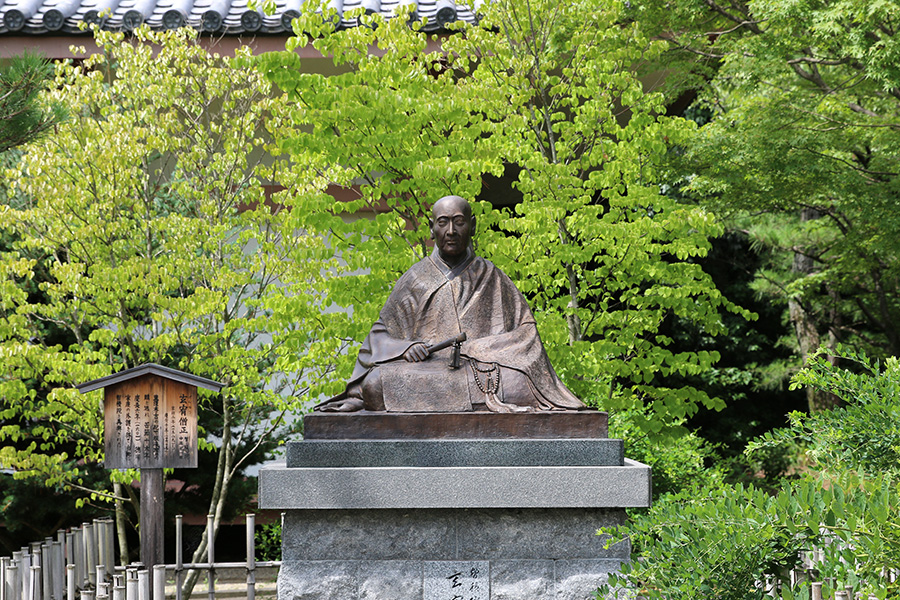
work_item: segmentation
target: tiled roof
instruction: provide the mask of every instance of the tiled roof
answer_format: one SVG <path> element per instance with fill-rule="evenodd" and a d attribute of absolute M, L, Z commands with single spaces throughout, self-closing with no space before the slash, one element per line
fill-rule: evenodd
<path fill-rule="evenodd" d="M 130 30 L 145 22 L 153 29 L 179 28 L 186 25 L 208 33 L 231 35 L 252 33 L 267 34 L 283 34 L 291 32 L 290 21 L 297 16 L 304 0 L 276 0 L 276 11 L 272 16 L 248 8 L 248 0 L 0 0 L 0 34 L 27 34 L 80 33 L 79 22 L 98 23 L 105 29 Z M 467 2 L 450 0 L 329 0 L 329 6 L 333 7 L 341 17 L 341 28 L 359 26 L 358 19 L 345 17 L 353 8 L 364 7 L 368 13 L 378 12 L 387 17 L 393 17 L 396 7 L 412 3 L 415 7 L 415 18 L 428 18 L 427 30 L 439 30 L 447 24 L 460 20 L 471 23 L 477 20 Z M 103 20 L 98 17 L 104 13 L 110 13 Z"/>

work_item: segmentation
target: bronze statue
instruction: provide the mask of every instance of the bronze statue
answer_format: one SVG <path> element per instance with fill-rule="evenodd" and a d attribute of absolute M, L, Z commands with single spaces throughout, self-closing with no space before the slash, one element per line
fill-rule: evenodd
<path fill-rule="evenodd" d="M 527 412 L 546 410 L 581 410 L 587 407 L 564 386 L 550 364 L 538 334 L 534 318 L 523 295 L 505 274 L 488 261 L 475 255 L 471 242 L 476 223 L 468 201 L 458 196 L 447 196 L 434 203 L 430 224 L 435 246 L 434 253 L 415 264 L 401 276 L 360 350 L 354 371 L 345 391 L 315 407 L 319 411 L 462 412 L 466 411 Z"/>

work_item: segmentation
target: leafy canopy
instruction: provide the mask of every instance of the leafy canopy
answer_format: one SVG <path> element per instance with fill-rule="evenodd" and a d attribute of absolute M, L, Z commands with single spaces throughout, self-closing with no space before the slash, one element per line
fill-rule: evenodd
<path fill-rule="evenodd" d="M 900 333 L 896 330 L 900 308 L 900 247 L 896 236 L 888 234 L 899 227 L 896 216 L 900 162 L 900 74 L 896 31 L 898 14 L 897 3 L 832 0 L 761 0 L 723 3 L 710 0 L 683 2 L 637 2 L 632 15 L 674 42 L 665 62 L 679 74 L 671 79 L 698 88 L 699 102 L 712 116 L 687 146 L 683 173 L 690 178 L 688 189 L 707 206 L 743 217 L 732 226 L 751 235 L 756 243 L 772 252 L 771 262 L 756 282 L 758 292 L 788 305 L 803 359 L 823 344 L 849 343 L 875 357 L 900 354 Z M 709 84 L 700 84 L 697 76 L 703 76 Z"/>
<path fill-rule="evenodd" d="M 318 238 L 286 236 L 284 212 L 266 202 L 262 154 L 265 133 L 258 128 L 274 101 L 265 79 L 253 68 L 245 48 L 231 58 L 215 56 L 195 44 L 189 30 L 154 33 L 140 29 L 133 43 L 121 34 L 95 31 L 101 51 L 80 65 L 59 64 L 54 85 L 43 96 L 68 108 L 71 116 L 52 136 L 26 147 L 20 164 L 7 174 L 20 194 L 0 208 L 2 226 L 16 241 L 0 258 L 0 414 L 2 418 L 0 464 L 20 477 L 38 477 L 48 485 L 80 486 L 83 469 L 102 462 L 103 419 L 99 392 L 80 396 L 73 385 L 145 362 L 157 362 L 220 381 L 226 386 L 220 396 L 202 392 L 201 409 L 219 413 L 222 439 L 214 444 L 201 437 L 201 444 L 220 453 L 218 489 L 223 494 L 245 457 L 234 453 L 243 441 L 254 440 L 249 452 L 268 436 L 276 435 L 287 409 L 296 410 L 305 390 L 301 365 L 291 372 L 275 371 L 279 331 L 309 329 L 300 310 L 278 329 L 269 321 L 265 302 L 285 295 L 281 285 L 305 274 L 302 268 L 286 269 L 286 256 L 298 246 L 320 245 Z M 47 335 L 48 323 L 66 332 L 63 343 Z M 41 273 L 40 294 L 29 294 L 27 283 Z M 135 473 L 111 472 L 112 479 L 130 482 Z"/>
<path fill-rule="evenodd" d="M 568 386 L 589 403 L 613 410 L 647 402 L 652 408 L 640 422 L 645 430 L 658 433 L 702 404 L 717 408 L 722 402 L 691 388 L 666 386 L 666 376 L 705 371 L 719 358 L 714 352 L 673 352 L 660 326 L 675 315 L 714 335 L 724 332 L 719 310 L 742 311 L 723 298 L 693 259 L 708 252 L 709 238 L 722 230 L 710 213 L 676 203 L 661 195 L 655 177 L 665 153 L 692 129 L 688 121 L 663 116 L 663 96 L 645 90 L 631 68 L 660 54 L 665 44 L 650 41 L 635 23 L 626 22 L 621 2 L 488 2 L 478 26 L 463 26 L 439 43 L 408 23 L 404 13 L 392 19 L 359 13 L 366 26 L 336 31 L 327 8 L 318 13 L 306 5 L 288 49 L 310 43 L 339 68 L 337 76 L 302 72 L 299 58 L 291 52 L 261 56 L 260 67 L 288 95 L 290 106 L 270 127 L 279 150 L 291 159 L 290 175 L 281 174 L 288 190 L 279 201 L 291 206 L 295 227 L 326 237 L 334 253 L 331 279 L 323 290 L 328 303 L 343 308 L 323 316 L 342 342 L 328 349 L 339 352 L 363 338 L 398 275 L 426 253 L 428 205 L 445 194 L 484 199 L 484 177 L 517 172 L 515 187 L 521 199 L 514 207 L 498 208 L 483 200 L 476 202 L 478 252 L 498 264 L 529 298 L 551 360 Z M 341 188 L 348 200 L 336 201 L 325 191 Z M 352 351 L 339 370 L 349 375 Z M 321 257 L 299 255 L 296 262 Z M 338 391 L 338 381 L 322 391 Z"/>

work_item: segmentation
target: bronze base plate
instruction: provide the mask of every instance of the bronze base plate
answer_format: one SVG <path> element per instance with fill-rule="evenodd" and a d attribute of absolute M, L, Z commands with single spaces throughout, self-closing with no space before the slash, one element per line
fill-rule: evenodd
<path fill-rule="evenodd" d="M 507 414 L 484 412 L 434 413 L 398 413 L 362 411 L 351 413 L 312 413 L 304 416 L 304 440 L 387 440 L 460 439 L 587 439 L 608 437 L 608 413 L 588 410 Z"/>

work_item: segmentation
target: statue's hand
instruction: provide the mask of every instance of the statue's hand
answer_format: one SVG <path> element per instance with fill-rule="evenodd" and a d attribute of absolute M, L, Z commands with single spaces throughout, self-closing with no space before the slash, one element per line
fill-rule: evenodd
<path fill-rule="evenodd" d="M 423 343 L 417 342 L 410 347 L 402 356 L 407 362 L 420 362 L 426 359 L 430 354 L 427 346 Z"/>

